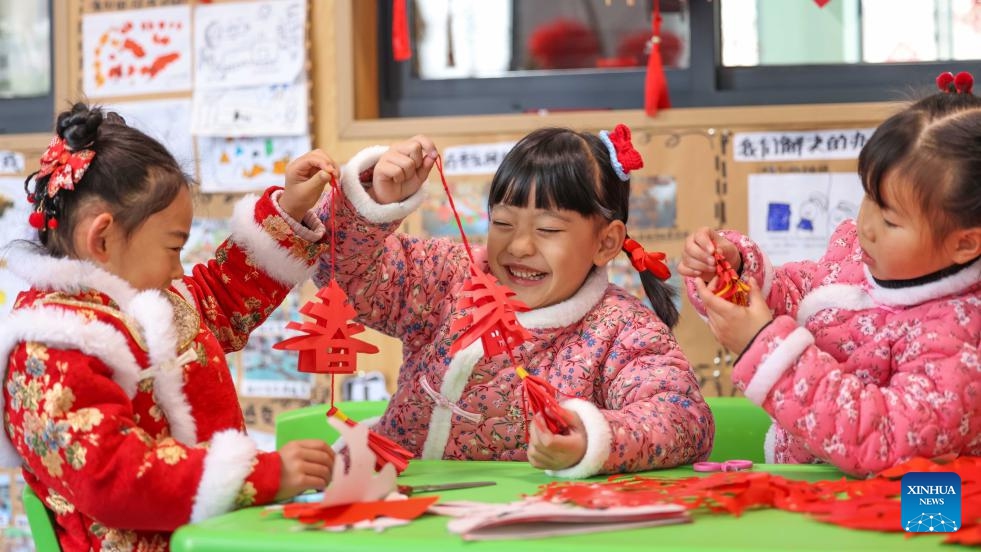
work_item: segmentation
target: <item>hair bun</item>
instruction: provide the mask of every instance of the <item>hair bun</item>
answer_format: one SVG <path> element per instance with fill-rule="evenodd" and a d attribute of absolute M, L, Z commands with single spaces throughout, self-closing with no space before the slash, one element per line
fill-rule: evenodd
<path fill-rule="evenodd" d="M 57 120 L 57 134 L 64 139 L 70 150 L 77 151 L 90 147 L 95 140 L 98 129 L 104 117 L 100 108 L 91 108 L 87 105 L 82 103 L 76 103 L 70 111 L 60 113 Z"/>

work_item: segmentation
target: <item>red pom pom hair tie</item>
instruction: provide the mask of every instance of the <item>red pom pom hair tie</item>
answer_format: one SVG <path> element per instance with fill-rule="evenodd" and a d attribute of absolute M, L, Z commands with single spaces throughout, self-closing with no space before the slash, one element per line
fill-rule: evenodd
<path fill-rule="evenodd" d="M 936 83 L 939 90 L 946 93 L 971 94 L 973 91 L 974 78 L 969 72 L 963 71 L 954 76 L 951 72 L 942 72 L 936 79 Z"/>
<path fill-rule="evenodd" d="M 611 163 L 617 175 L 621 181 L 628 182 L 630 171 L 644 167 L 642 157 L 632 144 L 630 128 L 623 124 L 618 124 L 611 133 L 604 130 L 598 133 L 599 137 L 606 146 L 609 152 Z"/>
<path fill-rule="evenodd" d="M 664 262 L 666 254 L 662 252 L 648 252 L 636 241 L 629 237 L 624 240 L 623 250 L 630 256 L 632 265 L 638 272 L 649 271 L 656 277 L 661 280 L 667 280 L 671 274 L 669 268 Z"/>

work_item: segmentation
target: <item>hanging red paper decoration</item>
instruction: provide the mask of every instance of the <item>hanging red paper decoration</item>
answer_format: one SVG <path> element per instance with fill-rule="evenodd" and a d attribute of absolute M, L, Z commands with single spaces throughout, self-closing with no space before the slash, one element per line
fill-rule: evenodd
<path fill-rule="evenodd" d="M 389 463 L 393 465 L 398 473 L 403 472 L 408 466 L 410 460 L 414 457 L 413 453 L 387 438 L 369 430 L 368 435 L 368 447 L 376 455 L 376 471 L 381 469 L 384 464 Z M 331 408 L 327 411 L 326 416 L 335 418 L 352 427 L 357 423 L 332 404 Z"/>
<path fill-rule="evenodd" d="M 749 286 L 743 281 L 718 249 L 712 254 L 716 262 L 715 267 L 717 279 L 717 285 L 713 293 L 718 296 L 740 306 L 748 306 L 749 302 Z"/>
<path fill-rule="evenodd" d="M 550 430 L 556 433 L 567 433 L 569 428 L 563 417 L 556 398 L 557 391 L 543 379 L 529 374 L 514 357 L 513 350 L 532 336 L 517 320 L 516 313 L 529 310 L 524 304 L 511 298 L 515 293 L 499 283 L 493 275 L 486 273 L 478 268 L 444 174 L 441 158 L 437 157 L 435 165 L 439 174 L 470 262 L 468 280 L 464 282 L 463 293 L 458 303 L 458 308 L 469 313 L 452 324 L 450 329 L 457 331 L 467 328 L 451 346 L 450 353 L 454 354 L 480 338 L 486 355 L 493 356 L 505 352 L 522 381 L 526 412 L 543 415 Z"/>
<path fill-rule="evenodd" d="M 407 11 L 406 0 L 393 0 L 392 9 L 392 53 L 394 61 L 408 61 L 411 57 L 411 52 L 408 17 Z"/>
<path fill-rule="evenodd" d="M 652 35 L 650 41 L 650 50 L 645 81 L 645 110 L 648 116 L 655 116 L 658 110 L 671 107 L 669 93 L 661 55 L 661 24 L 662 20 L 659 0 L 654 0 L 652 18 Z"/>

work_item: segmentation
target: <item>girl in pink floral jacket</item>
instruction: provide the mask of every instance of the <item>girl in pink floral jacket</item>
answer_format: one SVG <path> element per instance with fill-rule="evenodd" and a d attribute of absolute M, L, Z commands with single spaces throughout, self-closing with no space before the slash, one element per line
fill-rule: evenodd
<path fill-rule="evenodd" d="M 336 259 L 337 278 L 352 300 L 362 323 L 402 340 L 404 360 L 394 397 L 375 429 L 425 459 L 524 460 L 557 476 L 577 477 L 675 466 L 706 458 L 712 446 L 715 425 L 689 365 L 669 329 L 678 317 L 667 287 L 648 272 L 643 273 L 655 311 L 609 281 L 605 265 L 628 245 L 639 265 L 666 276 L 666 268 L 626 236 L 630 170 L 641 160 L 630 144 L 626 126 L 614 133 L 595 135 L 563 129 L 543 129 L 526 136 L 508 153 L 492 182 L 489 199 L 490 225 L 487 248 L 475 248 L 477 261 L 532 309 L 517 316 L 533 336 L 516 351 L 531 372 L 545 378 L 564 395 L 562 405 L 572 430 L 568 435 L 553 435 L 536 419 L 529 429 L 522 415 L 522 384 L 505 355 L 485 357 L 479 340 L 451 357 L 449 350 L 458 333 L 450 330 L 453 321 L 467 315 L 456 306 L 468 270 L 468 259 L 462 244 L 443 239 L 423 240 L 395 232 L 402 220 L 421 203 L 420 189 L 437 156 L 432 142 L 421 136 L 390 149 L 370 148 L 359 153 L 342 172 L 344 200 L 336 206 L 340 239 Z M 323 286 L 330 272 L 326 263 L 315 278 Z"/>
<path fill-rule="evenodd" d="M 704 228 L 689 238 L 679 272 L 687 276 L 691 301 L 706 313 L 709 326 L 725 347 L 742 352 L 732 371 L 735 383 L 748 397 L 768 411 L 775 422 L 765 444 L 770 462 L 828 462 L 851 474 L 869 475 L 916 457 L 935 457 L 947 454 L 981 455 L 981 187 L 981 101 L 962 86 L 963 91 L 943 92 L 924 99 L 885 121 L 859 154 L 859 171 L 866 193 L 857 220 L 842 223 L 831 238 L 827 252 L 818 262 L 791 262 L 774 270 L 753 241 L 732 231 L 715 234 Z M 739 307 L 711 294 L 716 247 L 752 286 L 749 307 Z"/>
<path fill-rule="evenodd" d="M 261 452 L 248 436 L 224 353 L 242 348 L 251 333 L 297 283 L 306 280 L 322 248 L 323 227 L 311 210 L 335 166 L 322 152 L 312 152 L 293 161 L 286 169 L 286 190 L 271 188 L 261 196 L 244 197 L 232 216 L 233 236 L 218 248 L 215 259 L 184 276 L 179 256 L 192 224 L 192 199 L 187 178 L 164 146 L 110 114 L 78 104 L 58 117 L 58 134 L 41 160 L 41 170 L 27 180 L 35 209 L 30 221 L 38 230 L 39 245 L 28 243 L 5 252 L 11 270 L 31 285 L 17 297 L 11 315 L 0 322 L 0 357 L 2 363 L 0 467 L 22 466 L 26 482 L 53 514 L 61 551 L 165 551 L 173 529 L 240 507 L 291 497 L 306 489 L 323 488 L 329 480 L 334 457 L 325 443 L 314 440 L 293 441 L 276 452 Z"/>

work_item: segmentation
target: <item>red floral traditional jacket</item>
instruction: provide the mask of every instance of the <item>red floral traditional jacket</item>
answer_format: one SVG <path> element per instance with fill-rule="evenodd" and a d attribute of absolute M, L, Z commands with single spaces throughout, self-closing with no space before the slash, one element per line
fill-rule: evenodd
<path fill-rule="evenodd" d="M 224 353 L 244 347 L 250 333 L 273 311 L 295 284 L 306 279 L 322 248 L 323 226 L 312 213 L 298 224 L 278 210 L 275 187 L 260 197 L 245 197 L 234 210 L 231 237 L 217 249 L 215 259 L 198 266 L 168 291 L 137 291 L 121 279 L 85 261 L 56 258 L 21 249 L 7 256 L 11 269 L 32 286 L 18 296 L 12 314 L 0 324 L 0 355 L 6 366 L 0 398 L 4 430 L 0 434 L 0 465 L 22 466 L 27 483 L 56 515 L 58 536 L 63 550 L 167 550 L 170 533 L 177 527 L 240 507 L 270 502 L 278 491 L 281 463 L 278 453 L 259 452 L 248 435 Z"/>

